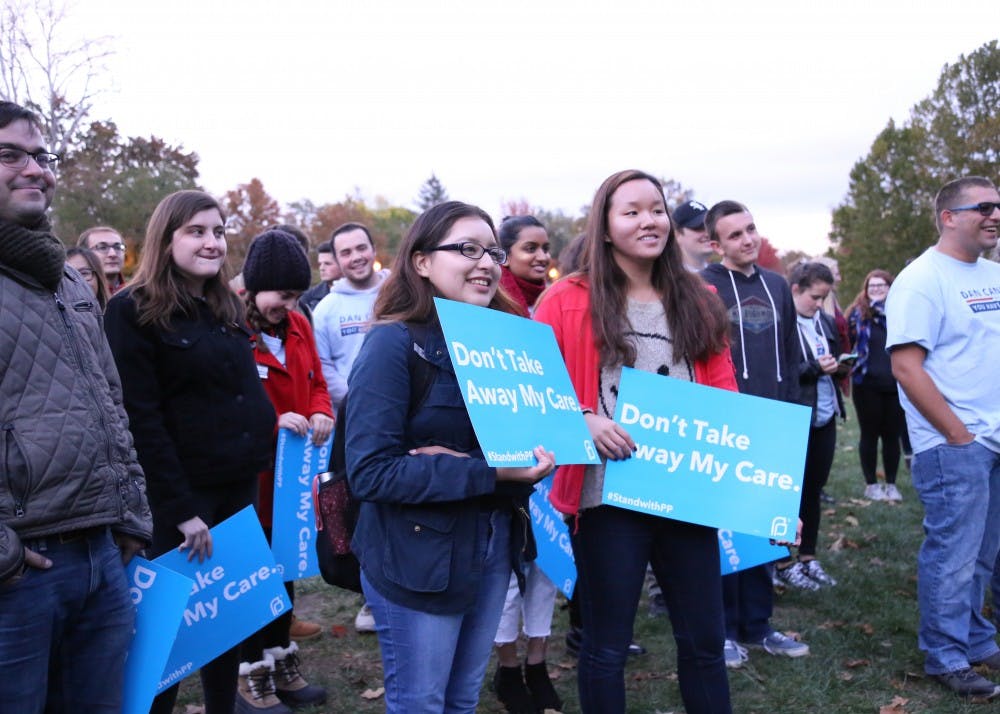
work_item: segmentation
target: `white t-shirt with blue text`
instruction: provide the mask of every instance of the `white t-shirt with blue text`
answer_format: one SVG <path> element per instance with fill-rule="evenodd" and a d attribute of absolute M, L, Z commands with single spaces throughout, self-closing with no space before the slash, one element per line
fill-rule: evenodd
<path fill-rule="evenodd" d="M 904 269 L 892 284 L 886 304 L 887 328 L 887 348 L 913 343 L 927 350 L 924 367 L 952 410 L 979 442 L 996 452 L 1000 452 L 1000 376 L 992 369 L 1000 355 L 1000 264 L 981 259 L 971 264 L 952 258 L 931 247 Z M 900 400 L 905 411 L 913 452 L 919 453 L 947 441 L 918 411 L 900 387 Z"/>

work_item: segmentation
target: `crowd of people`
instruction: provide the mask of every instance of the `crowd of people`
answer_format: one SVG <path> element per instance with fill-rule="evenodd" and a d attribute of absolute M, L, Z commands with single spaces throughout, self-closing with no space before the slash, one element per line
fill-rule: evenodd
<path fill-rule="evenodd" d="M 269 539 L 277 430 L 284 428 L 323 444 L 342 418 L 348 485 L 361 506 L 353 541 L 365 602 L 354 625 L 378 635 L 387 712 L 474 712 L 495 650 L 494 688 L 508 712 L 527 714 L 563 708 L 545 662 L 557 589 L 537 565 L 527 503 L 535 483 L 555 472 L 549 500 L 568 520 L 577 575 L 573 620 L 580 711 L 605 714 L 626 711 L 625 663 L 636 648 L 632 626 L 648 571 L 676 642 L 678 685 L 687 712 L 731 712 L 727 668 L 743 667 L 752 649 L 791 659 L 810 655 L 809 644 L 771 627 L 774 585 L 812 590 L 837 586 L 816 553 L 825 486 L 848 393 L 858 414 L 863 496 L 874 501 L 901 501 L 896 479 L 904 455 L 925 512 L 925 539 L 918 558 L 919 640 L 927 673 L 960 696 L 1000 697 L 1000 687 L 973 667 L 1000 671 L 995 625 L 980 612 L 988 587 L 1000 598 L 1000 387 L 975 369 L 1000 339 L 1000 266 L 980 256 L 997 244 L 1000 195 L 988 179 L 967 176 L 944 185 L 934 204 L 940 239 L 897 276 L 876 267 L 845 311 L 836 299 L 837 267 L 819 259 L 793 265 L 787 278 L 758 265 L 761 238 L 749 207 L 736 201 L 686 202 L 669 210 L 658 178 L 635 169 L 614 173 L 595 192 L 586 230 L 559 259 L 563 277 L 551 284 L 552 250 L 545 226 L 533 216 L 506 217 L 499 226 L 479 207 L 452 200 L 425 210 L 408 230 L 390 270 L 376 269 L 374 240 L 364 224 L 340 225 L 318 250 L 320 282 L 311 288 L 310 241 L 293 226 L 272 226 L 252 240 L 239 278 L 227 274 L 226 215 L 216 198 L 194 189 L 165 196 L 150 217 L 135 273 L 123 275 L 125 241 L 112 226 L 94 226 L 68 251 L 52 231 L 46 214 L 56 189 L 55 163 L 34 113 L 0 101 L 0 666 L 0 700 L 22 712 L 118 712 L 134 616 L 123 568 L 137 552 L 152 557 L 177 549 L 202 562 L 213 557 L 212 526 L 252 504 Z M 603 504 L 605 463 L 630 458 L 637 447 L 631 433 L 614 419 L 622 367 L 808 407 L 811 412 L 794 556 L 722 577 L 716 529 Z M 435 310 L 437 296 L 550 324 L 602 463 L 560 466 L 540 433 L 531 467 L 490 467 L 486 461 L 466 409 Z M 279 714 L 325 701 L 329 693 L 306 679 L 297 642 L 321 631 L 289 611 L 199 669 L 206 714 Z M 151 711 L 172 712 L 177 685 L 157 695 Z"/>

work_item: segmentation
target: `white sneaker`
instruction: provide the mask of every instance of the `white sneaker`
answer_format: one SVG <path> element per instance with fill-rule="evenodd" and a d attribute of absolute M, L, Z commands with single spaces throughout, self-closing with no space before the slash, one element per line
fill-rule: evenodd
<path fill-rule="evenodd" d="M 885 491 L 880 483 L 866 485 L 863 498 L 874 501 L 879 501 L 886 500 Z"/>
<path fill-rule="evenodd" d="M 799 589 L 811 591 L 816 591 L 820 589 L 821 585 L 807 575 L 803 562 L 797 562 L 793 565 L 783 569 L 777 567 L 775 572 L 780 581 L 787 586 Z"/>
<path fill-rule="evenodd" d="M 838 582 L 826 572 L 817 559 L 811 560 L 802 562 L 803 570 L 808 577 L 813 580 L 822 585 L 835 586 Z"/>
<path fill-rule="evenodd" d="M 364 633 L 375 632 L 375 621 L 371 611 L 368 605 L 364 604 L 356 616 L 354 624 L 356 631 L 360 633 Z"/>
<path fill-rule="evenodd" d="M 734 640 L 726 639 L 724 645 L 724 652 L 725 664 L 727 668 L 738 669 L 749 659 L 748 651 Z"/>
<path fill-rule="evenodd" d="M 900 502 L 902 498 L 901 494 L 895 484 L 886 484 L 884 491 L 884 500 L 892 502 Z"/>
<path fill-rule="evenodd" d="M 774 655 L 782 655 L 792 658 L 796 658 L 808 655 L 810 651 L 808 644 L 793 639 L 780 632 L 773 632 L 764 638 L 760 644 L 767 653 Z"/>

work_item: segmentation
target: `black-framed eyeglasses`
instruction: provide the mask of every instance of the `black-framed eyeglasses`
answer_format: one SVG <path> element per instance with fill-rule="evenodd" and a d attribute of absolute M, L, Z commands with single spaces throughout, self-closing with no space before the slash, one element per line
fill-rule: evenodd
<path fill-rule="evenodd" d="M 457 251 L 467 258 L 474 260 L 480 260 L 484 254 L 488 254 L 493 261 L 499 265 L 503 264 L 507 258 L 507 253 L 504 249 L 497 247 L 485 247 L 478 243 L 474 242 L 462 242 L 451 244 L 444 244 L 428 249 L 423 252 L 431 252 L 443 250 Z"/>
<path fill-rule="evenodd" d="M 33 159 L 41 169 L 52 169 L 60 159 L 58 155 L 53 153 L 44 151 L 34 152 L 29 152 L 19 148 L 11 147 L 0 148 L 0 164 L 8 168 L 19 170 L 25 168 L 29 157 Z"/>
<path fill-rule="evenodd" d="M 104 254 L 113 251 L 120 253 L 124 253 L 127 248 L 126 244 L 120 242 L 111 244 L 103 243 L 98 243 L 89 249 L 97 253 Z"/>
<path fill-rule="evenodd" d="M 79 273 L 83 278 L 88 279 L 94 277 L 95 273 L 92 269 L 86 268 L 77 269 Z"/>
<path fill-rule="evenodd" d="M 993 202 L 986 201 L 977 203 L 945 209 L 951 212 L 968 211 L 973 210 L 979 212 L 982 216 L 987 217 L 991 216 L 994 211 L 1000 209 L 1000 202 Z"/>

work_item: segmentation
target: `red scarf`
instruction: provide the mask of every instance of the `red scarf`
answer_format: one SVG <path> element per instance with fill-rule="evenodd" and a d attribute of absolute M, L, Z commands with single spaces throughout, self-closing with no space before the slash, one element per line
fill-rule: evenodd
<path fill-rule="evenodd" d="M 518 304 L 522 311 L 522 316 L 527 317 L 530 310 L 546 287 L 544 282 L 538 283 L 522 279 L 511 272 L 507 266 L 502 266 L 502 274 L 499 286 Z"/>

